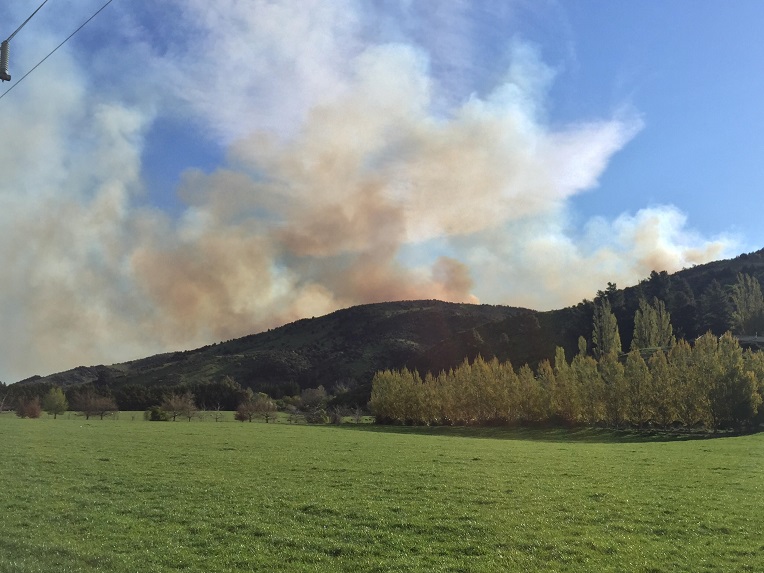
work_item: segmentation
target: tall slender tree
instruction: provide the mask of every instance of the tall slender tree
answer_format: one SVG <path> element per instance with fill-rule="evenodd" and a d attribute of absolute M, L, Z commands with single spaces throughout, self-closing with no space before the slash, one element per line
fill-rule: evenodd
<path fill-rule="evenodd" d="M 663 301 L 655 298 L 650 305 L 644 298 L 639 300 L 639 309 L 635 312 L 634 325 L 634 332 L 631 345 L 631 349 L 662 348 L 668 348 L 674 343 L 673 329 L 671 324 L 670 315 Z"/>
<path fill-rule="evenodd" d="M 579 337 L 579 352 L 573 359 L 571 363 L 571 369 L 574 374 L 576 386 L 576 393 L 581 399 L 581 418 L 583 422 L 592 425 L 602 423 L 605 419 L 605 386 L 599 371 L 597 361 L 586 353 L 586 344 L 584 338 Z"/>
<path fill-rule="evenodd" d="M 649 408 L 654 414 L 655 423 L 664 428 L 673 423 L 676 415 L 675 410 L 676 381 L 669 366 L 666 354 L 662 349 L 659 349 L 651 355 L 648 364 L 652 378 L 651 392 L 648 397 Z"/>
<path fill-rule="evenodd" d="M 610 303 L 607 299 L 602 299 L 599 303 L 595 303 L 593 322 L 592 342 L 594 349 L 595 357 L 599 359 L 610 353 L 620 354 L 621 350 L 621 341 L 616 318 L 612 311 Z"/>
<path fill-rule="evenodd" d="M 695 374 L 694 367 L 693 350 L 687 341 L 680 339 L 667 355 L 669 370 L 669 374 L 675 385 L 675 392 L 671 395 L 672 403 L 671 408 L 680 422 L 687 427 L 692 427 L 696 424 L 703 421 L 705 400 L 705 394 L 701 388 L 699 383 L 703 378 L 698 379 Z"/>
<path fill-rule="evenodd" d="M 519 417 L 520 421 L 526 423 L 536 423 L 544 420 L 545 410 L 541 386 L 530 367 L 526 364 L 521 367 L 518 374 L 519 403 L 518 401 Z"/>
<path fill-rule="evenodd" d="M 619 362 L 618 357 L 613 351 L 602 356 L 598 365 L 601 376 L 604 383 L 605 395 L 605 404 L 606 418 L 609 425 L 617 428 L 621 427 L 626 419 L 629 406 L 628 402 L 629 396 L 628 389 L 624 373 L 624 366 Z"/>
<path fill-rule="evenodd" d="M 557 346 L 555 355 L 554 372 L 556 382 L 555 389 L 556 391 L 553 397 L 552 409 L 553 415 L 565 423 L 571 425 L 576 424 L 580 421 L 581 415 L 581 408 L 575 374 L 570 364 L 567 362 L 564 349 Z"/>
<path fill-rule="evenodd" d="M 631 423 L 640 427 L 652 419 L 653 415 L 651 408 L 652 382 L 652 376 L 646 364 L 639 351 L 635 349 L 627 355 L 624 374 L 626 380 L 627 392 L 628 417 Z"/>

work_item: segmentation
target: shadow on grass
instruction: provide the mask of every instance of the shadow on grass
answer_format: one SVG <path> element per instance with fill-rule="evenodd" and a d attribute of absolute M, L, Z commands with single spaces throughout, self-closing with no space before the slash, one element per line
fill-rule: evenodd
<path fill-rule="evenodd" d="M 667 430 L 618 430 L 594 428 L 534 428 L 447 426 L 407 426 L 364 424 L 344 424 L 337 427 L 350 431 L 452 437 L 553 442 L 620 443 L 640 443 L 673 442 L 714 439 L 742 435 L 738 433 L 683 432 Z"/>

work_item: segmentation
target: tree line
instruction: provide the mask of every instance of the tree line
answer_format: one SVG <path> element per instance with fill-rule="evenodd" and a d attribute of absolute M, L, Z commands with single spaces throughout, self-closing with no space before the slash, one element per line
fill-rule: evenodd
<path fill-rule="evenodd" d="M 224 420 L 224 411 L 234 411 L 234 420 L 251 422 L 258 418 L 270 422 L 279 411 L 288 414 L 288 419 L 303 419 L 309 423 L 340 423 L 346 415 L 352 415 L 357 421 L 364 413 L 358 408 L 352 411 L 335 403 L 337 396 L 330 395 L 323 386 L 304 389 L 298 394 L 274 400 L 267 394 L 243 387 L 227 375 L 220 381 L 202 384 L 155 387 L 125 387 L 114 390 L 90 384 L 72 386 L 64 388 L 48 383 L 39 383 L 13 387 L 1 386 L 0 411 L 13 410 L 21 418 L 39 418 L 44 411 L 54 417 L 72 411 L 88 420 L 92 417 L 102 419 L 123 410 L 141 410 L 137 408 L 123 408 L 121 404 L 136 405 L 132 399 L 124 400 L 124 396 L 134 396 L 140 391 L 141 405 L 149 403 L 144 412 L 144 419 L 151 421 L 172 421 L 210 418 L 218 422 Z"/>
<path fill-rule="evenodd" d="M 370 407 L 379 423 L 443 425 L 531 425 L 548 424 L 598 426 L 617 428 L 674 427 L 720 429 L 724 428 L 745 429 L 759 424 L 758 412 L 764 393 L 764 354 L 742 349 L 736 338 L 728 332 L 720 337 L 709 332 L 699 337 L 691 344 L 684 339 L 676 340 L 665 303 L 656 298 L 650 303 L 642 299 L 633 319 L 634 329 L 629 352 L 622 352 L 618 323 L 607 297 L 600 297 L 595 305 L 591 353 L 585 338 L 579 338 L 578 353 L 568 361 L 564 349 L 558 346 L 553 360 L 542 360 L 535 369 L 525 365 L 516 370 L 511 363 L 478 356 L 472 363 L 465 359 L 458 367 L 435 375 L 428 373 L 423 377 L 417 372 L 406 369 L 378 371 L 373 380 Z"/>

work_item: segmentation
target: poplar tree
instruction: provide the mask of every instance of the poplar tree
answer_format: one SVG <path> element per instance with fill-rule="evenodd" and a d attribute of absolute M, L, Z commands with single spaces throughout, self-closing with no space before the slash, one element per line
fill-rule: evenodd
<path fill-rule="evenodd" d="M 639 351 L 635 349 L 627 355 L 624 375 L 626 380 L 627 391 L 628 419 L 641 428 L 643 424 L 651 419 L 652 413 L 650 406 L 650 398 L 652 394 L 652 376 L 646 364 Z"/>
<path fill-rule="evenodd" d="M 672 394 L 672 408 L 681 423 L 688 428 L 693 426 L 702 419 L 703 415 L 705 397 L 700 387 L 700 382 L 696 377 L 693 359 L 693 350 L 687 341 L 680 339 L 667 355 L 669 370 L 669 375 L 673 381 L 675 390 Z"/>
<path fill-rule="evenodd" d="M 669 365 L 666 355 L 661 348 L 650 356 L 648 364 L 652 378 L 652 392 L 649 398 L 650 407 L 654 414 L 656 423 L 663 428 L 667 427 L 674 421 L 675 415 L 676 380 Z"/>
<path fill-rule="evenodd" d="M 752 372 L 757 383 L 759 399 L 758 416 L 753 422 L 759 424 L 764 424 L 764 352 L 747 349 L 744 353 L 744 357 L 746 370 Z"/>
<path fill-rule="evenodd" d="M 761 397 L 758 392 L 757 381 L 754 373 L 746 369 L 742 350 L 738 342 L 729 332 L 719 339 L 716 347 L 715 360 L 717 367 L 716 376 L 712 379 L 708 389 L 709 395 L 709 410 L 711 414 L 715 430 L 724 427 L 731 427 L 739 429 L 753 421 L 761 402 Z"/>
<path fill-rule="evenodd" d="M 708 332 L 695 340 L 692 350 L 692 357 L 689 372 L 691 379 L 687 388 L 694 392 L 697 406 L 697 417 L 696 422 L 701 422 L 707 427 L 716 427 L 715 411 L 711 407 L 709 399 L 713 387 L 717 384 L 717 380 L 721 375 L 717 354 L 718 338 L 712 332 Z"/>
<path fill-rule="evenodd" d="M 399 382 L 397 374 L 389 370 L 384 370 L 376 373 L 372 381 L 372 387 L 370 400 L 368 405 L 378 422 L 390 422 L 397 421 L 397 413 L 396 402 L 398 398 L 397 394 Z"/>
<path fill-rule="evenodd" d="M 552 404 L 557 391 L 556 387 L 557 383 L 553 368 L 549 360 L 545 359 L 539 363 L 536 373 L 536 377 L 539 384 L 539 421 L 547 421 L 554 413 L 552 409 Z"/>
<path fill-rule="evenodd" d="M 440 414 L 441 410 L 437 385 L 437 379 L 429 372 L 427 372 L 421 386 L 420 396 L 422 422 L 428 425 L 441 423 L 440 418 Z"/>
<path fill-rule="evenodd" d="M 459 401 L 459 389 L 457 388 L 453 369 L 446 372 L 441 372 L 436 379 L 436 383 L 437 403 L 439 407 L 439 413 L 440 423 L 450 425 L 456 422 L 457 418 L 457 409 Z"/>
<path fill-rule="evenodd" d="M 670 319 L 670 314 L 666 308 L 665 303 L 654 297 L 652 306 L 644 299 L 639 300 L 639 309 L 635 312 L 634 331 L 631 347 L 633 349 L 660 348 L 669 348 L 674 342 L 673 330 Z"/>
<path fill-rule="evenodd" d="M 502 393 L 501 396 L 502 404 L 501 408 L 508 423 L 515 423 L 519 418 L 519 410 L 518 406 L 519 396 L 519 379 L 510 361 L 508 361 L 501 365 L 499 374 L 501 382 Z"/>
<path fill-rule="evenodd" d="M 557 416 L 563 421 L 568 424 L 575 424 L 579 422 L 581 415 L 580 401 L 578 393 L 578 386 L 576 382 L 576 378 L 571 365 L 567 362 L 564 349 L 558 346 L 555 353 L 554 372 L 556 383 L 555 388 L 556 392 L 552 399 L 552 408 L 553 414 Z"/>
<path fill-rule="evenodd" d="M 621 341 L 616 318 L 612 311 L 609 300 L 603 298 L 599 303 L 595 303 L 593 323 L 592 341 L 594 349 L 595 357 L 599 359 L 610 353 L 621 354 Z"/>
<path fill-rule="evenodd" d="M 529 366 L 525 363 L 520 369 L 518 373 L 519 399 L 518 405 L 519 409 L 519 418 L 521 422 L 530 423 L 536 423 L 542 421 L 544 417 L 544 408 L 541 387 L 533 372 Z"/>
<path fill-rule="evenodd" d="M 571 368 L 575 378 L 576 392 L 581 401 L 581 417 L 583 422 L 593 425 L 605 420 L 605 387 L 599 371 L 597 361 L 586 353 L 586 341 L 580 336 L 579 341 L 579 353 L 572 359 Z"/>
<path fill-rule="evenodd" d="M 487 401 L 486 410 L 488 417 L 488 422 L 492 424 L 498 424 L 506 421 L 509 408 L 508 399 L 508 390 L 502 373 L 503 369 L 498 359 L 495 356 L 491 361 L 486 363 L 486 389 L 485 393 Z"/>
<path fill-rule="evenodd" d="M 498 415 L 496 409 L 497 392 L 495 385 L 496 378 L 489 363 L 484 360 L 479 354 L 471 366 L 471 375 L 476 392 L 476 404 L 475 419 L 480 425 L 494 421 Z"/>
<path fill-rule="evenodd" d="M 613 351 L 604 355 L 600 360 L 598 365 L 601 376 L 604 383 L 605 393 L 605 406 L 606 416 L 608 424 L 616 428 L 621 427 L 626 418 L 626 414 L 628 410 L 628 391 L 626 384 L 624 373 L 624 367 L 619 361 L 617 356 Z"/>

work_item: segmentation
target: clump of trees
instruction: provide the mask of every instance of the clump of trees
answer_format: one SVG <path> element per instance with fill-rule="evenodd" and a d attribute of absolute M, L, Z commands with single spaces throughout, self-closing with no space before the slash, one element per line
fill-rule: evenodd
<path fill-rule="evenodd" d="M 595 308 L 592 338 L 593 356 L 588 353 L 586 340 L 581 336 L 577 353 L 569 362 L 562 347 L 558 347 L 553 361 L 543 359 L 533 371 L 527 364 L 516 370 L 510 362 L 487 361 L 480 357 L 436 376 L 408 370 L 378 372 L 373 379 L 370 407 L 379 423 L 446 425 L 525 425 L 548 424 L 604 426 L 613 428 L 636 427 L 734 428 L 742 429 L 753 425 L 764 394 L 764 354 L 743 349 L 729 332 L 719 337 L 709 332 L 690 344 L 684 340 L 675 341 L 668 312 L 661 300 L 641 301 L 635 316 L 631 351 L 622 353 L 618 324 L 607 299 L 602 299 Z"/>

